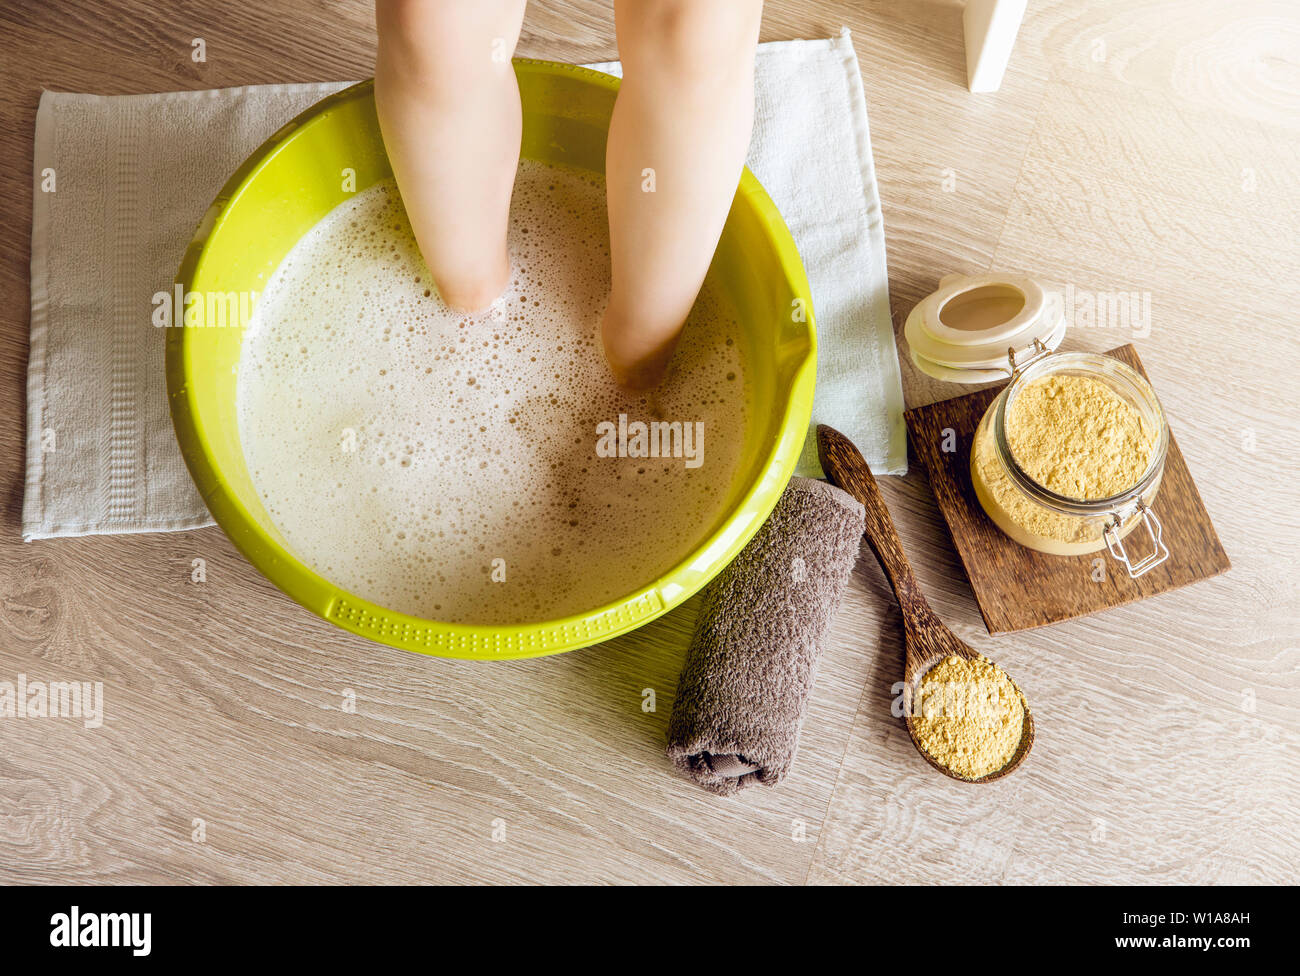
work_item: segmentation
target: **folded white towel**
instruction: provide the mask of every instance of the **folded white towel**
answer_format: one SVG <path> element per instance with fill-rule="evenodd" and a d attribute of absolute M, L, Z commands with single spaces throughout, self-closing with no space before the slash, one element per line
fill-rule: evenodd
<path fill-rule="evenodd" d="M 213 524 L 180 458 L 170 424 L 163 367 L 164 331 L 152 326 L 153 295 L 167 290 L 198 220 L 229 174 L 276 129 L 345 82 L 111 97 L 45 92 L 38 109 L 35 141 L 26 489 L 23 512 L 23 538 L 188 529 Z M 760 45 L 756 73 L 756 122 L 749 163 L 789 224 L 810 278 L 819 336 L 819 368 L 813 420 L 832 424 L 855 440 L 876 472 L 901 473 L 907 470 L 901 384 L 889 311 L 883 228 L 869 141 L 865 101 L 855 54 L 847 30 L 834 39 Z M 811 436 L 799 465 L 802 474 L 820 475 Z M 618 74 L 614 63 L 594 66 Z"/>

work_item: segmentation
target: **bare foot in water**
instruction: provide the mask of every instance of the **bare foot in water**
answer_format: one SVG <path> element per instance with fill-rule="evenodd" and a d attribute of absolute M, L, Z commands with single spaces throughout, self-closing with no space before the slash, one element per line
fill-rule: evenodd
<path fill-rule="evenodd" d="M 511 280 L 511 270 L 508 258 L 505 258 L 492 275 L 453 283 L 439 280 L 435 277 L 439 294 L 446 305 L 455 310 L 471 316 L 478 316 L 489 311 L 492 306 L 505 291 Z"/>
<path fill-rule="evenodd" d="M 608 309 L 601 323 L 601 341 L 608 365 L 618 385 L 625 391 L 632 394 L 643 394 L 654 389 L 661 384 L 667 372 L 680 332 L 680 326 L 668 335 L 657 335 L 633 328 Z"/>

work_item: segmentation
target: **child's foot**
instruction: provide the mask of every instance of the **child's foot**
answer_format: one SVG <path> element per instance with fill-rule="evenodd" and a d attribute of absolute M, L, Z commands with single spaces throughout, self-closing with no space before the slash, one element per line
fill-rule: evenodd
<path fill-rule="evenodd" d="M 642 396 L 654 390 L 662 379 L 662 373 L 650 370 L 622 367 L 607 356 L 607 361 L 618 387 L 629 395 Z"/>
<path fill-rule="evenodd" d="M 487 311 L 505 290 L 510 281 L 511 271 L 508 261 L 491 276 L 473 280 L 449 282 L 438 281 L 438 290 L 443 302 L 453 309 L 472 315 L 477 315 Z"/>
<path fill-rule="evenodd" d="M 624 391 L 635 394 L 642 394 L 657 387 L 664 378 L 676 344 L 677 334 L 673 334 L 668 340 L 656 343 L 624 324 L 615 321 L 607 310 L 601 326 L 601 339 L 607 362 L 617 383 Z"/>

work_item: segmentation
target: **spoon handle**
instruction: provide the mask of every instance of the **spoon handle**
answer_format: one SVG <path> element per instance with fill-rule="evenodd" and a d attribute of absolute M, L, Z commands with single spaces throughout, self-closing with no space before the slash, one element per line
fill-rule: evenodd
<path fill-rule="evenodd" d="M 890 582 L 909 628 L 932 616 L 932 612 L 921 590 L 904 552 L 886 505 L 868 465 L 854 444 L 841 433 L 826 425 L 818 425 L 816 435 L 821 466 L 832 482 L 853 496 L 864 505 L 866 512 L 866 538 Z"/>

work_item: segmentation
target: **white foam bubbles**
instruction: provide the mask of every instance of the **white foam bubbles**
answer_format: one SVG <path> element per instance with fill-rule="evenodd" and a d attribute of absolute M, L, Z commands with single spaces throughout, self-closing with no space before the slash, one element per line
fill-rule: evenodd
<path fill-rule="evenodd" d="M 623 394 L 612 381 L 601 352 L 597 328 L 608 294 L 608 248 L 603 183 L 591 175 L 526 160 L 521 163 L 511 215 L 512 282 L 488 313 L 466 317 L 441 303 L 419 254 L 392 181 L 373 186 L 331 212 L 286 256 L 266 287 L 244 340 L 238 386 L 239 432 L 251 475 L 267 511 L 300 559 L 340 586 L 388 608 L 443 621 L 504 624 L 550 619 L 595 608 L 647 585 L 690 552 L 716 523 L 739 461 L 747 399 L 735 322 L 720 296 L 706 285 L 656 403 Z M 703 464 L 690 468 L 681 457 L 601 457 L 596 453 L 598 423 L 651 419 L 652 410 L 660 420 L 705 424 Z"/>

